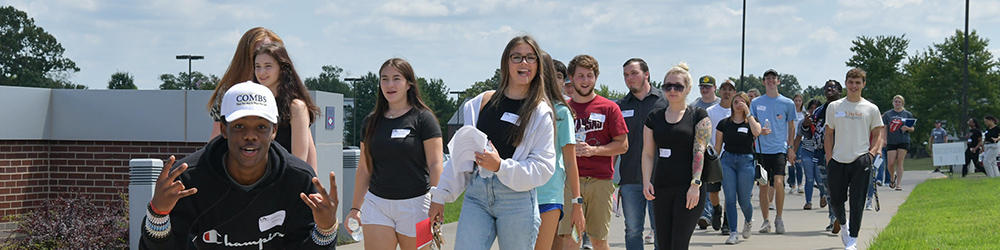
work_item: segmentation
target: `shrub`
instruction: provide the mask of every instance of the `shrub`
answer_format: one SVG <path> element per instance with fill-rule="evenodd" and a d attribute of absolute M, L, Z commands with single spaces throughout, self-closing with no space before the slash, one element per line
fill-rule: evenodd
<path fill-rule="evenodd" d="M 18 225 L 2 243 L 2 248 L 7 249 L 127 249 L 129 245 L 129 240 L 127 202 L 127 195 L 121 194 L 123 202 L 111 207 L 95 205 L 90 197 L 83 195 L 76 195 L 45 201 L 42 206 L 33 211 L 24 214 L 7 217 L 12 221 Z"/>

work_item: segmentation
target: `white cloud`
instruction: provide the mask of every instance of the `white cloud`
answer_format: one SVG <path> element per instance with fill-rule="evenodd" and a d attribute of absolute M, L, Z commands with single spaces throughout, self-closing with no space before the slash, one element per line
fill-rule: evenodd
<path fill-rule="evenodd" d="M 401 0 L 399 1 L 395 1 L 384 3 L 377 8 L 377 12 L 382 13 L 387 15 L 398 16 L 433 17 L 436 16 L 447 16 L 449 12 L 448 8 L 439 1 L 417 0 Z"/>
<path fill-rule="evenodd" d="M 899 8 L 908 5 L 917 5 L 921 4 L 922 0 L 885 0 L 883 3 L 884 8 L 890 9 Z"/>
<path fill-rule="evenodd" d="M 809 39 L 813 41 L 831 43 L 836 42 L 839 38 L 839 34 L 830 27 L 829 26 L 825 26 L 814 30 L 813 32 L 809 34 Z"/>

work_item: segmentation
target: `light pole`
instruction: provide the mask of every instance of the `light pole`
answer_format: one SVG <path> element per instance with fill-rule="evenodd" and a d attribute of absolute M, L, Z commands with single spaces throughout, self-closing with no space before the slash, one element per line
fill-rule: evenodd
<path fill-rule="evenodd" d="M 194 89 L 192 85 L 191 76 L 192 72 L 191 67 L 191 61 L 194 60 L 200 60 L 204 59 L 204 56 L 196 55 L 178 55 L 177 54 L 176 59 L 181 60 L 188 60 L 189 66 L 188 76 L 186 88 L 189 90 Z"/>
<path fill-rule="evenodd" d="M 351 134 L 354 139 L 354 143 L 360 146 L 360 144 L 358 141 L 358 136 L 359 132 L 357 128 L 358 126 L 358 115 L 357 117 L 358 109 L 358 104 L 359 100 L 357 94 L 357 82 L 363 81 L 363 78 L 358 77 L 356 78 L 344 78 L 344 80 L 352 82 L 353 97 L 352 112 L 352 116 L 353 118 L 352 123 L 353 129 Z"/>

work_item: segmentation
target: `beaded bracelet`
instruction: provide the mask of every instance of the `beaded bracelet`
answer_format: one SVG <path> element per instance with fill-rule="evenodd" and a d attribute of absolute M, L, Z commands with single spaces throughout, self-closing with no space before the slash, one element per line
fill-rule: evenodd
<path fill-rule="evenodd" d="M 318 227 L 314 226 L 314 227 L 310 234 L 312 239 L 315 244 L 323 246 L 333 243 L 336 239 L 337 234 L 332 232 L 335 232 L 336 226 L 332 227 L 328 235 L 321 233 Z"/>
<path fill-rule="evenodd" d="M 164 238 L 170 233 L 171 229 L 171 225 L 169 222 L 169 215 L 165 216 L 162 218 L 155 218 L 148 213 L 147 212 L 147 217 L 144 227 L 148 234 L 149 233 L 151 237 L 156 238 Z M 154 221 L 154 219 L 158 220 L 162 219 L 162 222 L 158 221 Z"/>
<path fill-rule="evenodd" d="M 321 228 L 318 228 L 318 226 L 314 226 L 321 235 L 326 236 L 333 234 L 334 234 L 337 228 L 337 225 L 335 224 L 329 228 L 325 229 Z"/>

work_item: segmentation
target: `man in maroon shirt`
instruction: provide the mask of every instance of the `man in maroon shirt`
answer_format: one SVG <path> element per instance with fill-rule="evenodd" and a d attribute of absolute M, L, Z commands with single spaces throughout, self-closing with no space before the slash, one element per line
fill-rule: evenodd
<path fill-rule="evenodd" d="M 576 93 L 572 97 L 570 107 L 575 111 L 576 117 L 577 163 L 580 173 L 580 186 L 586 223 L 585 230 L 590 238 L 594 248 L 598 250 L 609 249 L 607 241 L 612 210 L 612 201 L 611 196 L 614 191 L 612 180 L 614 172 L 613 156 L 624 153 L 628 150 L 627 135 L 628 131 L 620 109 L 617 104 L 594 93 L 594 89 L 599 72 L 598 61 L 589 55 L 579 55 L 570 61 L 567 68 Z M 566 246 L 573 250 L 580 247 L 571 237 L 564 237 Z M 569 223 L 560 223 L 559 235 L 570 234 Z M 567 204 L 580 202 L 579 198 L 568 197 Z"/>

